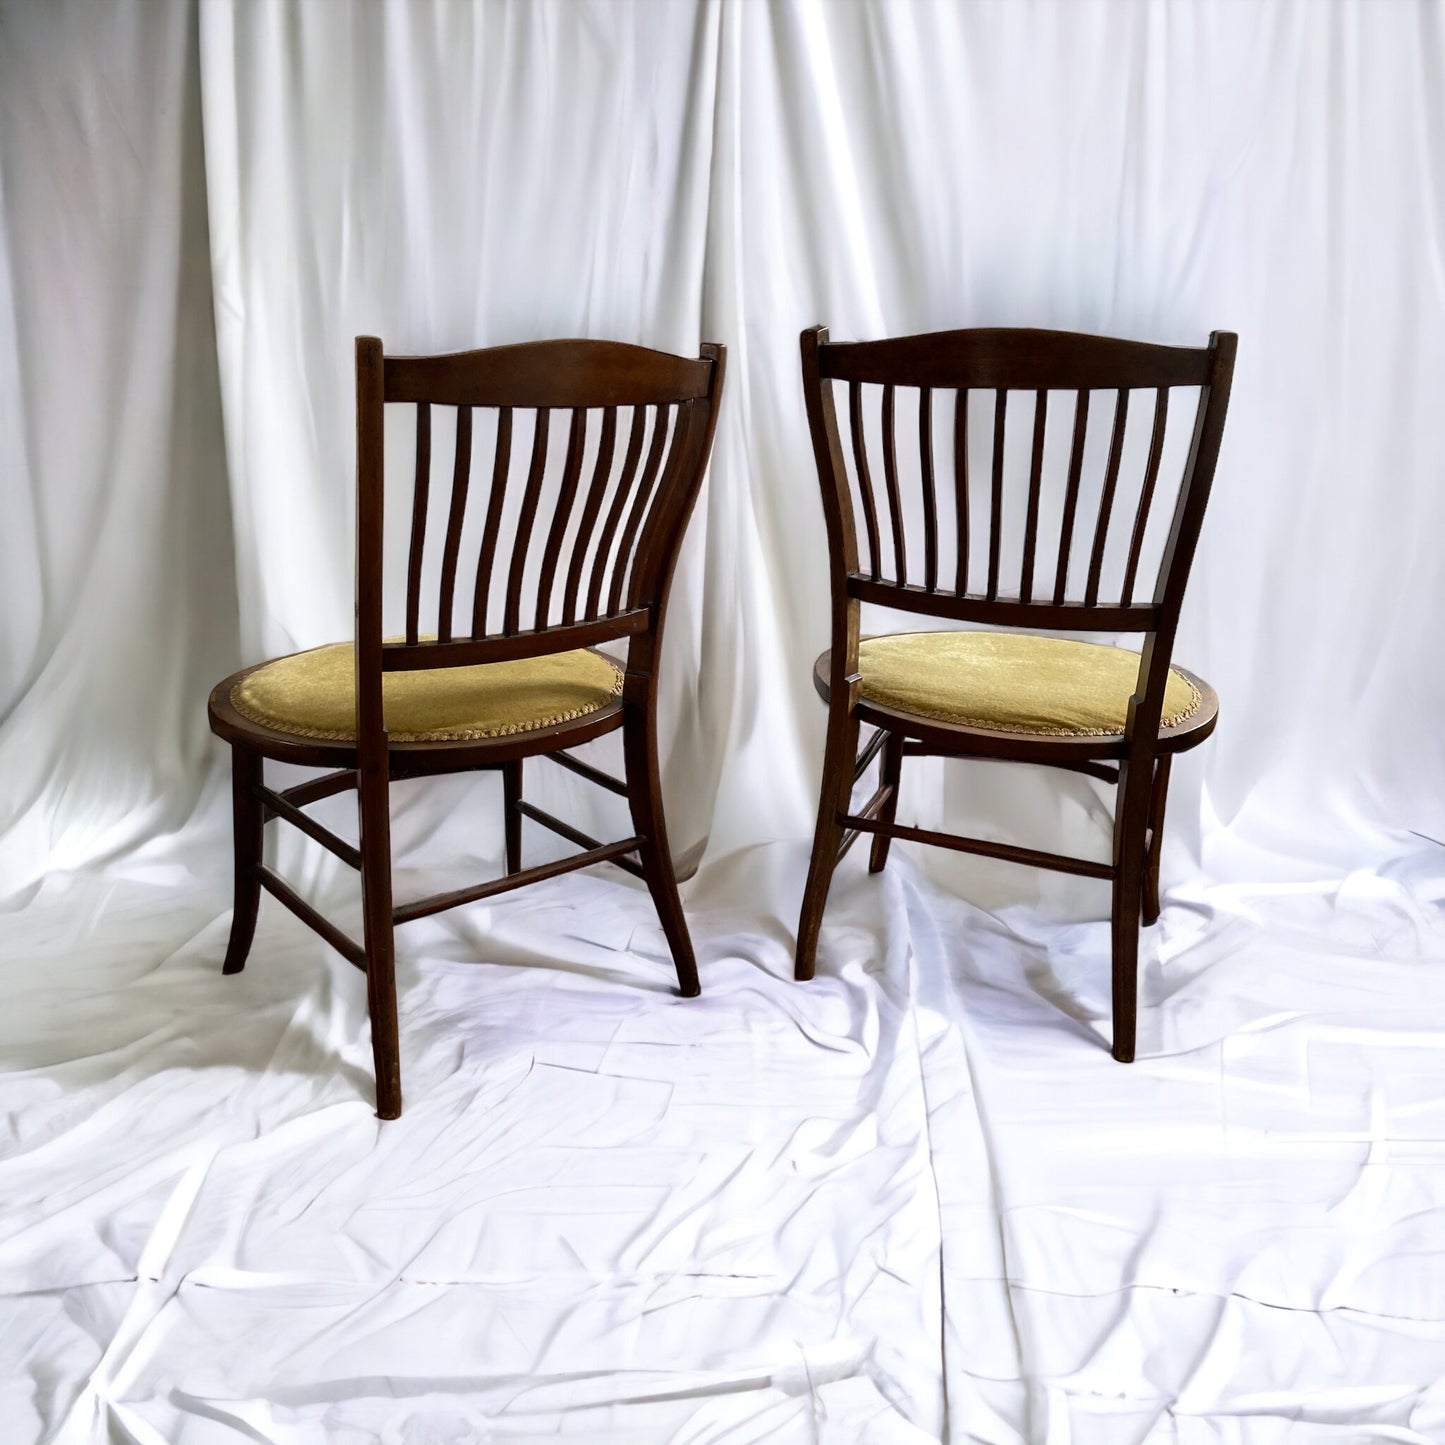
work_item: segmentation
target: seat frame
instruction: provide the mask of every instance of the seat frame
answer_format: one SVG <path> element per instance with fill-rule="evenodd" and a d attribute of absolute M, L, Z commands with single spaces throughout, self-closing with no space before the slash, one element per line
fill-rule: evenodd
<path fill-rule="evenodd" d="M 832 645 L 815 661 L 814 684 L 829 710 L 819 810 L 798 930 L 794 977 L 812 979 L 823 912 L 835 867 L 860 835 L 872 835 L 870 872 L 883 870 L 894 838 L 1111 882 L 1113 1058 L 1130 1063 L 1136 1054 L 1139 927 L 1160 915 L 1159 867 L 1172 758 L 1210 737 L 1217 722 L 1218 697 L 1202 679 L 1176 666 L 1200 690 L 1200 707 L 1175 727 L 1161 727 L 1163 699 L 1182 602 L 1222 438 L 1237 342 L 1233 333 L 1214 332 L 1205 348 L 1176 348 L 1054 331 L 979 329 L 849 344 L 829 344 L 826 326 L 801 335 L 802 378 L 829 543 Z M 1142 636 L 1139 672 L 1121 733 L 1101 736 L 1016 733 L 952 723 L 880 705 L 863 697 L 858 655 L 862 604 L 964 623 L 1036 631 L 1136 633 Z M 926 756 L 1035 763 L 1088 775 L 1116 786 L 1112 858 L 1101 862 L 899 824 L 896 819 L 903 759 Z M 1128 390 L 1156 389 L 1154 429 L 1120 597 L 1100 601 L 1102 566 L 1122 457 Z M 1033 596 L 1047 391 L 1075 390 L 1075 422 L 1054 587 L 1045 596 Z M 1136 603 L 1133 592 L 1163 451 L 1169 388 L 1199 388 L 1192 435 L 1152 597 Z M 1000 595 L 1006 394 L 1034 390 L 1035 419 L 1019 597 Z M 1119 396 L 1083 598 L 1070 597 L 1068 581 L 1090 393 L 1113 388 Z M 966 396 L 977 387 L 995 391 L 986 589 L 970 593 Z M 955 502 L 960 544 L 955 586 L 939 578 L 930 397 L 936 387 L 956 390 Z M 895 444 L 896 388 L 919 387 L 924 536 L 923 582 L 910 581 Z M 885 499 L 875 497 L 862 416 L 862 385 L 881 385 Z M 854 474 L 850 484 L 834 397 L 834 382 L 847 384 Z M 861 806 L 853 807 L 854 788 L 878 759 L 878 786 Z M 853 498 L 855 486 L 864 514 L 869 566 L 862 565 Z M 860 752 L 860 728 L 876 729 Z"/>
<path fill-rule="evenodd" d="M 357 727 L 355 741 L 305 738 L 243 716 L 231 701 L 233 689 L 254 667 L 227 677 L 209 695 L 210 727 L 231 746 L 235 902 L 223 973 L 241 972 L 253 942 L 263 890 L 277 899 L 366 975 L 379 1117 L 397 1118 L 402 1109 L 394 941 L 396 925 L 605 861 L 645 881 L 657 909 L 684 997 L 701 989 L 669 849 L 661 792 L 657 732 L 658 658 L 670 589 L 682 539 L 708 464 L 725 374 L 725 348 L 707 343 L 696 361 L 608 341 L 547 341 L 434 357 L 387 357 L 376 337 L 356 340 L 357 430 Z M 390 670 L 473 665 L 571 650 L 617 639 L 628 646 L 621 694 L 590 713 L 553 725 L 491 738 L 393 743 L 385 732 L 381 676 Z M 389 795 L 391 781 L 474 771 L 501 773 L 506 874 L 494 880 L 398 904 L 392 898 Z M 388 402 L 418 406 L 418 448 L 405 640 L 382 640 L 384 409 Z M 299 896 L 263 859 L 265 824 L 278 818 L 293 825 L 361 874 L 365 939 L 359 944 Z M 490 552 L 507 480 L 513 407 L 572 410 L 566 469 L 546 534 L 538 530 L 547 427 L 540 419 L 519 520 L 520 553 L 503 559 Z M 506 443 L 500 426 L 471 637 L 452 636 L 458 549 L 465 516 L 473 405 L 506 413 Z M 426 502 L 430 473 L 430 406 L 458 406 L 458 447 L 438 607 L 443 622 L 435 640 L 418 633 Z M 523 763 L 542 756 L 629 802 L 633 834 L 605 844 L 523 799 Z M 360 838 L 354 846 L 305 813 L 306 806 L 350 789 L 357 792 Z M 521 867 L 523 819 L 530 819 L 584 850 L 555 862 Z M 616 778 L 565 751 L 621 730 L 625 778 Z M 521 628 L 519 607 L 529 539 L 545 537 L 534 626 Z M 634 408 L 634 436 L 604 515 L 618 407 Z M 280 792 L 264 782 L 266 759 L 330 771 Z M 588 410 L 603 408 L 603 442 L 590 484 L 580 485 Z M 506 611 L 500 630 L 486 629 L 493 566 L 508 568 Z M 560 569 L 569 515 L 582 503 L 570 568 Z M 643 412 L 654 410 L 653 442 L 642 464 Z"/>

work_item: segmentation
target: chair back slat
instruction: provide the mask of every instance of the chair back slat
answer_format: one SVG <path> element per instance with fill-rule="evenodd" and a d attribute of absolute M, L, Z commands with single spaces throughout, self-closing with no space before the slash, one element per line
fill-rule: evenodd
<path fill-rule="evenodd" d="M 955 592 L 959 595 L 966 595 L 968 590 L 969 527 L 968 412 L 968 388 L 958 388 L 955 394 L 954 459 L 957 550 Z"/>
<path fill-rule="evenodd" d="M 604 522 L 596 550 L 587 596 L 586 611 L 595 615 L 599 610 L 608 561 L 613 554 L 613 544 L 632 491 L 642 457 L 642 448 L 647 426 L 647 408 L 634 407 L 628 443 L 621 474 Z"/>
<path fill-rule="evenodd" d="M 998 599 L 1001 553 L 1001 534 L 1003 503 L 1003 478 L 1007 393 L 1006 389 L 995 389 L 991 482 L 988 571 L 986 600 L 992 601 Z"/>
<path fill-rule="evenodd" d="M 541 406 L 536 411 L 532 451 L 527 480 L 517 521 L 516 537 L 508 575 L 502 630 L 504 634 L 514 634 L 520 630 L 520 609 L 523 580 L 535 518 L 546 470 L 550 409 Z"/>
<path fill-rule="evenodd" d="M 1077 510 L 1091 397 L 1091 391 L 1084 389 L 1076 392 L 1074 423 L 1059 541 L 1055 586 L 1053 601 L 1057 605 L 1064 603 L 1067 595 L 1067 582 L 1074 526 Z"/>
<path fill-rule="evenodd" d="M 610 406 L 604 409 L 599 447 L 572 550 L 570 563 L 564 584 L 562 625 L 570 625 L 575 621 L 581 600 L 582 572 L 594 528 L 601 512 L 607 481 L 610 476 L 614 455 L 618 407 Z"/>
<path fill-rule="evenodd" d="M 1148 524 L 1150 509 L 1159 473 L 1167 427 L 1169 389 L 1161 386 L 1155 393 L 1154 418 L 1149 455 L 1136 513 L 1135 523 L 1123 580 L 1121 600 L 1125 606 L 1131 604 L 1144 537 Z"/>
<path fill-rule="evenodd" d="M 1097 606 L 1104 558 L 1114 498 L 1117 486 L 1127 424 L 1129 391 L 1120 388 L 1117 395 L 1110 447 L 1097 518 L 1084 599 L 1086 606 Z"/>
<path fill-rule="evenodd" d="M 876 500 L 868 464 L 862 405 L 861 384 L 855 383 L 849 387 L 849 414 L 851 438 L 861 500 L 864 512 L 871 576 L 876 580 L 880 579 L 880 547 Z"/>
<path fill-rule="evenodd" d="M 842 581 L 848 596 L 958 620 L 993 621 L 1014 614 L 1013 626 L 1102 631 L 1152 631 L 1166 600 L 1166 567 L 1186 566 L 1195 541 L 1188 527 L 1171 532 L 1149 599 L 1136 604 L 1151 510 L 1179 451 L 1169 447 L 1170 390 L 1183 387 L 1197 392 L 1196 432 L 1209 408 L 1226 405 L 1234 340 L 1221 332 L 1204 348 L 1171 347 L 1062 333 L 992 330 L 831 345 L 822 331 L 804 333 L 804 370 L 817 460 L 831 514 L 830 537 L 852 527 L 856 563 Z M 933 449 L 936 391 L 953 391 L 952 479 Z M 957 543 L 952 590 L 940 590 L 939 539 L 951 493 Z M 1173 503 L 1180 518 L 1192 493 L 1209 485 L 1195 448 L 1181 464 Z M 1095 391 L 1113 392 L 1113 417 L 1107 444 L 1089 445 L 1090 407 Z M 1128 427 L 1133 392 L 1152 391 L 1153 426 L 1145 462 L 1142 429 Z M 988 483 L 970 500 L 970 445 L 988 449 Z M 1073 393 L 1072 435 L 1066 447 L 1066 413 L 1050 428 L 1050 392 Z M 993 391 L 989 442 L 980 417 L 971 431 L 970 393 Z M 834 386 L 847 386 L 850 445 L 843 447 L 831 396 Z M 1008 426 L 1012 392 L 1032 393 L 1032 426 Z M 921 499 L 922 550 L 909 557 L 905 532 L 915 495 Z M 907 407 L 917 404 L 916 451 Z M 881 472 L 884 497 L 878 498 L 873 478 Z M 1069 577 L 1078 538 L 1078 576 Z"/>
<path fill-rule="evenodd" d="M 456 439 L 451 499 L 439 587 L 438 612 L 438 641 L 451 641 L 453 623 L 453 605 L 456 573 L 469 486 L 472 440 L 472 409 L 467 406 L 457 408 Z"/>
<path fill-rule="evenodd" d="M 534 626 L 545 627 L 550 620 L 552 609 L 552 589 L 563 544 L 580 481 L 587 426 L 587 413 L 585 409 L 573 409 L 570 427 L 566 461 L 542 560 L 539 576 Z"/>
<path fill-rule="evenodd" d="M 1020 599 L 1025 602 L 1032 602 L 1035 559 L 1047 416 L 1047 390 L 1038 390 L 1035 394 L 1034 425 L 1022 567 L 1020 583 Z"/>
<path fill-rule="evenodd" d="M 885 384 L 882 395 L 882 421 L 885 486 L 892 534 L 895 576 L 899 582 L 905 581 L 908 576 L 903 511 L 898 479 L 895 414 L 895 387 Z"/>
<path fill-rule="evenodd" d="M 416 457 L 412 512 L 412 525 L 408 566 L 406 621 L 407 642 L 417 642 L 419 620 L 423 557 L 426 533 L 430 468 L 431 434 L 431 411 L 429 403 L 421 402 L 416 407 Z"/>
<path fill-rule="evenodd" d="M 636 488 L 612 564 L 609 610 L 616 612 L 622 607 L 623 591 L 633 553 L 633 546 L 660 470 L 674 408 L 666 405 L 655 408 L 652 440 L 640 480 Z"/>
<path fill-rule="evenodd" d="M 510 468 L 513 409 L 501 406 L 498 411 L 493 470 L 475 583 L 472 622 L 472 636 L 480 636 L 486 633 L 490 590 Z"/>
<path fill-rule="evenodd" d="M 921 389 L 919 400 L 919 448 L 924 530 L 924 587 L 929 592 L 937 591 L 938 564 L 937 505 L 935 493 L 932 416 L 932 389 L 926 387 Z"/>
<path fill-rule="evenodd" d="M 687 516 L 701 484 L 716 424 L 725 357 L 722 347 L 706 346 L 696 360 L 617 343 L 585 341 L 544 342 L 436 357 L 386 357 L 374 338 L 357 339 L 358 437 L 358 518 L 358 659 L 383 671 L 459 665 L 545 654 L 629 638 L 634 667 L 647 671 Z M 380 631 L 384 488 L 379 487 L 387 403 L 411 403 L 416 417 L 415 472 L 411 482 L 404 641 L 385 642 Z M 455 445 L 446 497 L 443 476 L 431 477 L 434 409 L 455 408 Z M 489 488 L 471 479 L 475 438 L 492 424 L 475 416 L 478 409 L 496 418 Z M 519 411 L 531 430 L 525 466 L 513 447 Z M 459 590 L 470 601 L 468 622 L 457 617 Z M 559 410 L 568 414 L 565 448 L 562 442 Z M 374 721 L 376 695 L 367 684 Z"/>

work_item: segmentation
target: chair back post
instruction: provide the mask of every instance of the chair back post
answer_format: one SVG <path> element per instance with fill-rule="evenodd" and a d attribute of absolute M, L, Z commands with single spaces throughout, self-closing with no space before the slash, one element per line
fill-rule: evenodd
<path fill-rule="evenodd" d="M 626 668 L 628 689 L 653 695 L 653 681 L 669 597 L 683 538 L 697 502 L 710 456 L 719 415 L 726 367 L 726 346 L 707 342 L 700 347 L 699 357 L 711 364 L 711 375 L 705 395 L 683 404 L 668 465 L 659 484 L 658 496 L 643 527 L 628 586 L 626 607 L 647 609 L 651 625 L 633 635 L 629 641 Z"/>
<path fill-rule="evenodd" d="M 1208 374 L 1200 393 L 1178 498 L 1161 558 L 1153 599 L 1159 622 L 1145 637 L 1135 695 L 1130 699 L 1125 730 L 1129 754 L 1139 764 L 1157 751 L 1157 738 L 1172 654 L 1185 592 L 1213 480 L 1228 407 L 1237 343 L 1236 333 L 1215 332 L 1210 335 Z"/>
<path fill-rule="evenodd" d="M 832 386 L 823 381 L 820 363 L 821 348 L 827 344 L 829 331 L 825 325 L 805 329 L 800 336 L 801 363 L 807 417 L 821 489 L 829 558 L 831 635 L 831 695 L 836 698 L 848 697 L 851 709 L 857 684 L 860 603 L 849 591 L 849 577 L 858 571 L 858 546 L 853 508 L 843 459 Z"/>
<path fill-rule="evenodd" d="M 376 337 L 360 336 L 355 339 L 357 503 L 355 614 L 355 690 L 357 709 L 358 766 L 363 775 L 378 770 L 385 779 L 387 766 L 387 740 L 382 701 L 384 466 L 384 358 L 382 342 Z"/>

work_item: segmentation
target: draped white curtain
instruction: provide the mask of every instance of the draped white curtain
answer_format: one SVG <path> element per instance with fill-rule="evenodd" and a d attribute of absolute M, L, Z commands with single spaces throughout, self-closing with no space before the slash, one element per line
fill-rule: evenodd
<path fill-rule="evenodd" d="M 707 498 L 690 535 L 668 649 L 669 796 L 682 861 L 808 830 L 822 729 L 808 666 L 826 640 L 824 547 L 797 380 L 796 332 L 821 319 L 842 339 L 971 324 L 1039 324 L 1195 344 L 1216 326 L 1241 333 L 1237 395 L 1178 650 L 1223 696 L 1219 737 L 1184 769 L 1172 813 L 1176 870 L 1198 859 L 1199 838 L 1269 854 L 1330 875 L 1398 850 L 1445 819 L 1445 670 L 1432 664 L 1445 589 L 1434 540 L 1445 528 L 1441 218 L 1441 10 L 1434 5 L 888 4 L 497 3 L 28 5 L 5 6 L 0 297 L 5 502 L 1 757 L 4 881 L 13 886 L 177 826 L 216 756 L 204 739 L 203 692 L 230 664 L 348 635 L 351 600 L 350 337 L 371 331 L 402 352 L 585 333 L 689 352 L 704 338 L 730 344 L 729 390 Z M 1058 829 L 1057 782 L 918 768 L 914 807 L 993 827 Z"/>
<path fill-rule="evenodd" d="M 171 1440 L 470 1439 L 441 1407 L 386 1413 L 394 1376 L 419 1395 L 481 1367 L 465 1348 L 479 1280 L 503 1298 L 470 1422 L 515 1406 L 512 1374 L 551 1381 L 529 1421 L 620 1439 L 1116 1440 L 1264 1439 L 1440 1439 L 1444 1304 L 1427 1268 L 1439 1194 L 1441 995 L 1445 717 L 1445 7 L 1385 0 L 875 0 L 48 0 L 0 0 L 0 959 L 11 1130 L 0 1165 L 0 1263 L 29 1301 L 0 1338 L 24 1438 Z M 357 981 L 267 904 L 258 964 L 220 989 L 230 860 L 221 755 L 205 726 L 208 687 L 242 663 L 351 635 L 353 336 L 412 353 L 583 334 L 678 351 L 726 342 L 729 377 L 709 480 L 686 542 L 664 654 L 665 800 L 702 960 L 705 998 L 684 1015 L 635 982 L 656 931 L 644 897 L 586 875 L 413 943 L 427 965 L 403 976 L 408 1114 L 377 1142 Z M 1090 1030 L 1108 1007 L 1100 890 L 1093 884 L 897 848 L 885 884 L 840 872 L 815 986 L 785 981 L 823 748 L 811 661 L 827 643 L 826 549 L 798 378 L 797 332 L 821 321 L 841 340 L 973 325 L 1051 326 L 1190 345 L 1223 328 L 1241 337 L 1227 433 L 1176 652 L 1222 696 L 1218 734 L 1175 769 L 1164 883 L 1174 898 L 1146 972 L 1143 1063 L 1114 1071 Z M 1095 784 L 1014 767 L 925 762 L 904 775 L 909 819 L 1102 856 L 1111 812 Z M 404 867 L 501 852 L 493 779 L 398 788 L 396 842 Z M 578 784 L 536 769 L 528 788 L 607 836 L 619 820 Z M 473 1162 L 532 1202 L 469 1235 Z M 399 1342 L 410 1272 L 437 1293 L 419 1357 Z M 662 1276 L 698 1309 L 693 1334 L 651 1317 Z M 432 1237 L 412 1229 L 413 1159 L 428 1159 Z M 611 1377 L 649 1369 L 603 1409 L 572 1369 Z M 334 904 L 336 875 L 288 842 L 288 861 Z M 635 1188 L 592 1228 L 596 1189 Z M 376 1379 L 367 1409 L 347 1402 L 353 1375 Z M 1296 1437 L 1292 1398 L 1323 1402 Z M 520 1269 L 546 1282 L 508 1305 Z M 622 1260 L 632 1283 L 596 1294 Z"/>
<path fill-rule="evenodd" d="M 1438 830 L 1442 811 L 1441 669 L 1429 666 L 1443 588 L 1432 540 L 1442 529 L 1441 116 L 1434 100 L 1443 18 L 1435 6 L 1070 4 L 439 4 L 10 5 L 4 10 L 3 257 L 6 542 L 3 764 L 7 882 L 174 827 L 207 767 L 200 694 L 226 663 L 347 635 L 350 610 L 350 337 L 368 330 L 399 350 L 445 349 L 551 335 L 598 334 L 684 351 L 715 338 L 733 347 L 729 395 L 706 505 L 690 538 L 669 650 L 670 794 L 681 853 L 806 832 L 820 733 L 807 662 L 825 640 L 823 544 L 796 383 L 796 331 L 822 319 L 844 338 L 971 324 L 1040 324 L 1189 343 L 1225 326 L 1243 338 L 1229 438 L 1178 651 L 1221 690 L 1226 724 L 1179 789 L 1175 835 L 1190 838 L 1199 812 L 1237 839 L 1335 871 L 1393 846 L 1382 834 Z M 948 799 L 1006 822 L 1021 810 L 1013 781 Z"/>

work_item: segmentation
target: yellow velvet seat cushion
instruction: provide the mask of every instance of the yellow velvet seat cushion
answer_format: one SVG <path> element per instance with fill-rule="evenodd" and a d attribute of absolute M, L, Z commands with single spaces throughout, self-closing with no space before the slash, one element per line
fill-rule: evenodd
<path fill-rule="evenodd" d="M 481 739 L 516 734 L 582 717 L 607 705 L 622 691 L 622 669 L 609 658 L 586 649 L 481 665 L 392 672 L 383 676 L 383 710 L 391 742 L 416 742 Z M 249 673 L 232 689 L 231 702 L 238 712 L 254 721 L 297 736 L 333 740 L 355 739 L 354 649 L 350 642 L 325 646 L 270 662 Z"/>
<path fill-rule="evenodd" d="M 1067 736 L 1117 735 L 1124 730 L 1129 699 L 1135 691 L 1140 663 L 1139 654 L 1112 646 L 1022 633 L 948 631 L 894 635 L 863 640 L 858 647 L 862 697 L 888 707 L 943 721 L 1006 732 Z M 1198 707 L 1202 698 L 1191 681 L 1172 668 L 1166 684 L 1161 723 L 1167 727 L 1186 720 Z"/>

